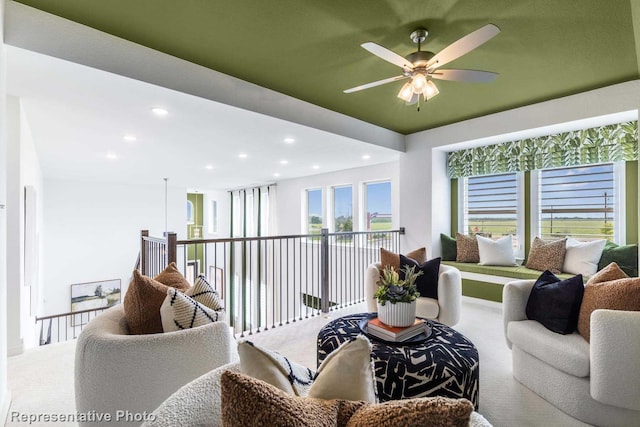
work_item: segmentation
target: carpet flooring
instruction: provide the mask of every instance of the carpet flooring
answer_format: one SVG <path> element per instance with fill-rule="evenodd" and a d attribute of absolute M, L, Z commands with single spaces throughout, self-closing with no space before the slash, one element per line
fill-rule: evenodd
<path fill-rule="evenodd" d="M 473 342 L 478 349 L 480 358 L 480 397 L 479 412 L 496 427 L 583 427 L 588 425 L 571 418 L 517 382 L 511 375 L 511 353 L 506 345 L 502 330 L 501 304 L 467 297 L 463 297 L 461 322 L 454 327 Z M 26 426 L 30 424 L 12 419 L 12 413 L 29 414 L 41 414 L 45 413 L 66 414 L 75 412 L 73 371 L 75 340 L 29 350 L 23 354 L 8 359 L 8 381 L 12 396 L 12 401 L 6 426 Z M 347 314 L 367 311 L 363 303 L 350 307 L 243 337 L 258 344 L 277 351 L 295 361 L 311 368 L 316 368 L 316 338 L 318 332 L 328 321 Z M 70 423 L 30 423 L 31 427 L 36 425 L 63 427 L 77 425 Z"/>

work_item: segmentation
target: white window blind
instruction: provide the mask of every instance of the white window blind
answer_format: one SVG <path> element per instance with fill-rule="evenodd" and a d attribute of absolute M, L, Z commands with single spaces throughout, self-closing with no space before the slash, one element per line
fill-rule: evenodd
<path fill-rule="evenodd" d="M 513 247 L 518 250 L 518 220 L 517 216 L 519 203 L 519 186 L 517 173 L 506 173 L 508 174 L 487 175 L 464 178 L 463 199 L 464 206 L 463 225 L 462 229 L 465 234 L 472 235 L 477 234 L 495 239 L 508 235 L 513 235 Z"/>
<path fill-rule="evenodd" d="M 614 164 L 608 163 L 604 164 L 541 170 L 540 175 L 540 230 L 542 238 L 558 238 L 569 236 L 582 240 L 591 240 L 603 238 L 614 240 L 614 235 L 616 215 L 614 202 L 615 198 Z"/>

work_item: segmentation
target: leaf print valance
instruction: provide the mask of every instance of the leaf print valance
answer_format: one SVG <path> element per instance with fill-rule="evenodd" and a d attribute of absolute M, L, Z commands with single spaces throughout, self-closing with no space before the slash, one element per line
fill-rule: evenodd
<path fill-rule="evenodd" d="M 548 136 L 533 138 L 462 150 L 448 153 L 448 170 L 450 178 L 484 175 L 568 166 L 608 162 L 638 160 L 638 121 L 627 122 L 562 133 Z"/>

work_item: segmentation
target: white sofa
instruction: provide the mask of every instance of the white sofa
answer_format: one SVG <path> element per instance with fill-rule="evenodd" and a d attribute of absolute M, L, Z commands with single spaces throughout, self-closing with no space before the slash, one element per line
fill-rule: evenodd
<path fill-rule="evenodd" d="M 79 413 L 111 414 L 112 422 L 79 422 L 81 426 L 98 426 L 140 425 L 142 421 L 133 414 L 150 413 L 168 397 L 185 384 L 211 370 L 238 359 L 236 343 L 227 323 L 217 322 L 196 328 L 166 333 L 143 335 L 129 335 L 123 308 L 122 303 L 107 310 L 89 322 L 78 338 L 75 359 L 75 390 L 76 408 Z M 130 419 L 121 417 L 117 420 L 117 414 L 131 414 Z"/>
<path fill-rule="evenodd" d="M 514 377 L 524 385 L 566 413 L 577 419 L 590 424 L 607 427 L 640 425 L 640 311 L 595 310 L 591 316 L 590 343 L 577 333 L 563 335 L 552 332 L 536 321 L 527 319 L 525 312 L 528 299 L 535 280 L 521 280 L 507 283 L 503 290 L 503 309 L 504 331 L 507 343 L 512 350 Z"/>
<path fill-rule="evenodd" d="M 221 415 L 221 405 L 220 382 L 222 373 L 227 370 L 240 372 L 239 362 L 230 364 L 220 367 L 196 379 L 183 387 L 161 404 L 150 416 L 148 421 L 144 423 L 142 427 L 218 427 L 222 426 Z M 472 412 L 469 427 L 491 427 L 490 423 L 477 412 Z"/>
<path fill-rule="evenodd" d="M 416 302 L 416 314 L 421 317 L 432 319 L 449 326 L 453 326 L 459 322 L 462 292 L 462 288 L 460 271 L 457 268 L 441 264 L 439 269 L 438 290 L 438 299 L 422 297 L 418 298 Z M 377 312 L 377 304 L 374 298 L 375 291 L 378 287 L 379 273 L 379 264 L 371 264 L 368 268 L 365 277 L 365 299 L 367 306 L 369 312 Z"/>

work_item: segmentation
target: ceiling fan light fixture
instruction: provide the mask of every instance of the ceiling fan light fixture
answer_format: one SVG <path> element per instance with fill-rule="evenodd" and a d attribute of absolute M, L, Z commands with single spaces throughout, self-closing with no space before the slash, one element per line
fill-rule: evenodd
<path fill-rule="evenodd" d="M 414 95 L 412 86 L 411 82 L 406 82 L 402 87 L 400 91 L 397 96 L 401 99 L 406 102 L 409 102 L 413 96 Z"/>
<path fill-rule="evenodd" d="M 434 97 L 439 94 L 439 91 L 435 84 L 430 80 L 428 80 L 422 92 L 424 100 L 426 101 Z"/>
<path fill-rule="evenodd" d="M 414 75 L 411 84 L 414 94 L 418 94 L 422 93 L 427 84 L 427 80 L 424 74 L 420 73 Z"/>
<path fill-rule="evenodd" d="M 419 100 L 420 96 L 420 93 L 413 93 L 411 98 L 407 101 L 406 100 L 406 105 L 412 105 L 416 104 Z"/>

